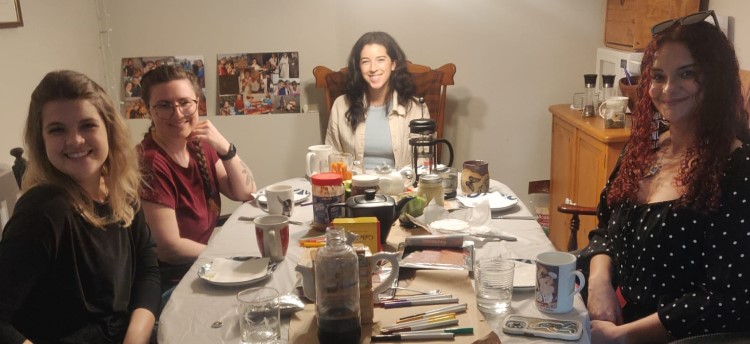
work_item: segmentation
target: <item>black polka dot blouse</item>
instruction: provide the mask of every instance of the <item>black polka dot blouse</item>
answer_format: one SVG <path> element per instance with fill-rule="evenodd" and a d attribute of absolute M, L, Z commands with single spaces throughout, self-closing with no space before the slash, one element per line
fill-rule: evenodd
<path fill-rule="evenodd" d="M 747 331 L 750 326 L 750 145 L 746 144 L 732 153 L 721 186 L 721 198 L 719 210 L 705 215 L 688 209 L 674 209 L 674 201 L 640 204 L 625 203 L 611 208 L 606 206 L 606 186 L 601 196 L 598 216 L 599 228 L 591 232 L 589 245 L 578 255 L 583 259 L 599 253 L 609 254 L 613 260 L 615 284 L 620 286 L 622 294 L 627 302 L 626 308 L 636 309 L 643 316 L 657 312 L 662 324 L 677 338 L 709 333 Z"/>

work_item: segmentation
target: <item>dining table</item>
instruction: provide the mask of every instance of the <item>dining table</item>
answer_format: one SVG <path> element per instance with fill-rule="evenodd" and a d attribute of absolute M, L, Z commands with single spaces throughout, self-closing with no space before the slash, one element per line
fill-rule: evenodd
<path fill-rule="evenodd" d="M 324 234 L 311 228 L 313 213 L 310 198 L 294 206 L 289 231 L 289 244 L 285 259 L 278 263 L 270 277 L 249 285 L 231 286 L 215 285 L 200 278 L 198 272 L 205 265 L 219 258 L 250 256 L 261 256 L 256 240 L 254 224 L 245 218 L 266 215 L 254 201 L 245 202 L 236 208 L 224 225 L 215 229 L 206 247 L 176 287 L 161 313 L 158 322 L 158 343 L 241 343 L 240 339 L 237 293 L 247 288 L 263 286 L 275 288 L 280 294 L 299 293 L 300 277 L 295 268 L 309 250 L 299 245 L 299 240 L 306 237 Z M 464 302 L 468 304 L 467 312 L 462 318 L 461 327 L 472 326 L 474 334 L 456 336 L 453 343 L 474 343 L 489 337 L 493 331 L 503 343 L 549 343 L 551 339 L 507 334 L 502 331 L 502 320 L 510 314 L 530 317 L 581 321 L 583 329 L 581 338 L 570 343 L 590 343 L 590 321 L 585 305 L 580 295 L 575 295 L 573 311 L 561 314 L 543 313 L 536 308 L 534 288 L 514 289 L 510 311 L 497 315 L 482 313 L 477 309 L 471 287 L 473 281 L 470 272 L 455 272 L 459 278 L 452 277 L 437 287 L 450 291 L 452 285 L 463 286 Z M 516 204 L 499 212 L 493 210 L 489 228 L 492 233 L 516 237 L 517 241 L 475 241 L 474 260 L 484 257 L 497 256 L 510 259 L 533 261 L 539 253 L 556 250 L 533 215 L 522 201 L 518 200 Z M 309 333 L 314 326 L 314 303 L 300 297 L 306 302 L 303 310 L 282 317 L 281 343 L 317 343 L 315 333 Z M 398 221 L 393 227 L 382 250 L 395 251 L 406 237 L 416 234 L 430 234 L 421 229 L 410 229 L 399 226 Z M 370 332 L 377 335 L 376 329 L 393 323 L 393 313 L 381 307 L 375 307 L 374 325 L 363 326 L 362 343 L 370 343 Z M 496 191 L 511 199 L 517 199 L 517 195 L 506 185 L 496 180 L 490 180 L 490 191 Z M 291 185 L 296 189 L 311 191 L 311 184 L 306 178 L 295 178 L 274 183 Z M 443 305 L 400 308 L 401 314 L 423 312 Z M 430 271 L 420 271 L 425 277 Z"/>

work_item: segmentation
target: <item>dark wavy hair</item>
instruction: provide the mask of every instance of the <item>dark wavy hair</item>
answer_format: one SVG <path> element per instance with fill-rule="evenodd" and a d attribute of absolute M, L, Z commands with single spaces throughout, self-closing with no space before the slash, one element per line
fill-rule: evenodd
<path fill-rule="evenodd" d="M 390 76 L 388 90 L 386 98 L 386 109 L 392 108 L 391 95 L 394 90 L 398 93 L 398 104 L 408 107 L 415 90 L 414 84 L 406 65 L 406 55 L 392 36 L 384 32 L 368 32 L 361 36 L 353 46 L 348 59 L 348 77 L 345 92 L 349 107 L 346 113 L 346 118 L 353 131 L 364 120 L 366 110 L 364 106 L 363 97 L 366 93 L 368 86 L 364 79 L 360 69 L 360 61 L 362 49 L 367 45 L 376 44 L 383 46 L 391 60 L 396 63 L 396 67 Z"/>
<path fill-rule="evenodd" d="M 651 138 L 653 127 L 652 118 L 657 111 L 648 92 L 652 81 L 651 69 L 656 58 L 656 52 L 668 42 L 684 43 L 693 57 L 698 75 L 697 81 L 703 96 L 692 115 L 696 120 L 696 140 L 681 163 L 675 182 L 677 186 L 684 188 L 684 192 L 676 203 L 676 207 L 685 207 L 704 212 L 718 209 L 721 194 L 720 183 L 735 138 L 747 143 L 750 136 L 747 114 L 743 108 L 738 63 L 733 45 L 719 29 L 706 21 L 689 25 L 676 25 L 654 36 L 644 52 L 641 68 L 642 75 L 637 91 L 640 98 L 634 113 L 631 136 L 621 161 L 620 170 L 609 189 L 607 202 L 610 207 L 625 201 L 635 202 L 638 186 L 655 154 Z"/>

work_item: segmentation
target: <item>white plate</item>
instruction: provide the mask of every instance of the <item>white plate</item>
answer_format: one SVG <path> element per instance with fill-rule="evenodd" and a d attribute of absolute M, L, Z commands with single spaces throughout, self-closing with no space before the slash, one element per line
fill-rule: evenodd
<path fill-rule="evenodd" d="M 518 203 L 518 199 L 514 197 L 504 195 L 499 192 L 490 192 L 490 193 L 478 195 L 478 196 L 471 195 L 465 196 L 457 196 L 458 201 L 465 206 L 469 207 L 473 207 L 477 204 L 483 200 L 488 200 L 491 211 L 499 211 L 508 209 L 514 206 Z"/>
<path fill-rule="evenodd" d="M 514 282 L 514 288 L 522 290 L 534 290 L 536 282 L 535 280 L 536 270 L 536 265 L 523 262 L 519 261 L 515 261 Z"/>
<path fill-rule="evenodd" d="M 263 258 L 259 257 L 245 257 L 215 258 L 212 262 L 205 264 L 199 268 L 198 273 L 199 278 L 211 284 L 222 286 L 240 286 L 255 283 L 270 277 L 277 267 L 276 263 L 270 261 L 267 257 Z"/>
<path fill-rule="evenodd" d="M 294 190 L 294 200 L 295 204 L 298 204 L 303 202 L 308 199 L 311 195 L 310 191 L 304 189 L 298 188 Z M 265 194 L 265 190 L 260 190 L 262 191 L 259 191 L 257 196 L 258 202 L 265 204 L 267 201 Z"/>

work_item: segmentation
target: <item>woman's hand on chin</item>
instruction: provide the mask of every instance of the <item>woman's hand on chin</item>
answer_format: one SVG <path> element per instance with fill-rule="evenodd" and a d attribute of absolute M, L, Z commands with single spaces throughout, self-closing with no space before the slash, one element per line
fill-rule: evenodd
<path fill-rule="evenodd" d="M 225 155 L 228 151 L 230 144 L 209 120 L 205 120 L 197 123 L 190 136 L 192 139 L 196 139 L 209 144 L 216 150 L 219 155 Z"/>

